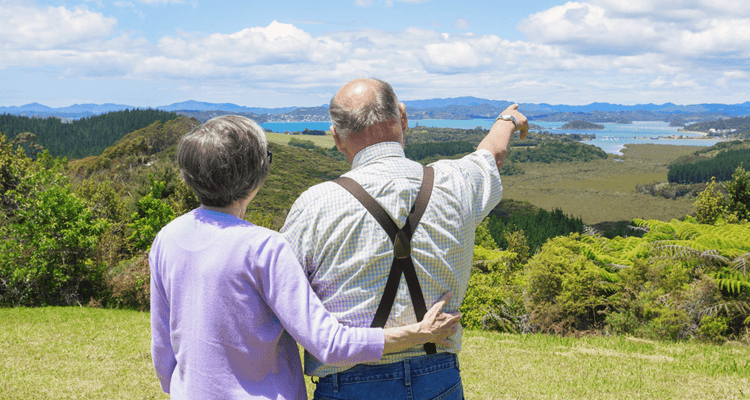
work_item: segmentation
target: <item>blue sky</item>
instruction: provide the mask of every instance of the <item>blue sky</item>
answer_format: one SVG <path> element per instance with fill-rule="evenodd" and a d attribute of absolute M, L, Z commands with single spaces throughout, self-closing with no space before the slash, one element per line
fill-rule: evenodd
<path fill-rule="evenodd" d="M 92 0 L 82 1 L 0 0 L 0 107 L 38 102 L 53 107 L 87 103 L 115 103 L 143 107 L 164 105 L 187 100 L 227 102 L 254 107 L 309 106 L 323 105 L 349 79 L 372 76 L 391 82 L 401 100 L 472 96 L 509 101 L 576 105 L 603 102 L 626 104 L 672 102 L 678 104 L 713 103 L 742 103 L 750 99 L 750 2 L 734 0 L 594 0 L 574 2 L 556 1 L 339 0 L 319 1 Z"/>

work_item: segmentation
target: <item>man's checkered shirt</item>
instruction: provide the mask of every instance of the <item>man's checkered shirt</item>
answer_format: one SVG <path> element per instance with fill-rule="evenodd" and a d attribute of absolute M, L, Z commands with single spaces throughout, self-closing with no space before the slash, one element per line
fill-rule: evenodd
<path fill-rule="evenodd" d="M 387 234 L 356 198 L 336 183 L 326 182 L 314 186 L 304 192 L 294 204 L 281 231 L 293 248 L 307 275 L 313 289 L 328 310 L 347 326 L 370 327 L 381 298 L 393 259 L 393 246 Z M 441 160 L 431 165 L 436 173 L 431 199 L 411 241 L 412 256 L 427 308 L 433 304 L 448 290 L 453 291 L 453 298 L 444 311 L 457 311 L 464 298 L 470 275 L 476 227 L 501 199 L 502 187 L 494 157 L 488 150 L 479 150 L 458 160 Z M 407 216 L 416 199 L 423 175 L 422 165 L 405 158 L 403 149 L 398 142 L 384 142 L 369 147 L 359 152 L 353 161 L 352 170 L 344 175 L 355 180 L 382 206 L 400 228 L 404 225 Z M 386 327 L 404 326 L 416 322 L 410 295 L 403 276 Z M 348 369 L 353 365 L 335 366 L 325 365 L 307 353 L 305 357 L 305 374 L 323 376 Z M 384 355 L 380 363 L 390 363 L 425 354 L 421 345 L 398 353 Z M 437 346 L 438 352 L 460 352 L 462 334 L 461 330 L 449 338 L 455 347 Z"/>

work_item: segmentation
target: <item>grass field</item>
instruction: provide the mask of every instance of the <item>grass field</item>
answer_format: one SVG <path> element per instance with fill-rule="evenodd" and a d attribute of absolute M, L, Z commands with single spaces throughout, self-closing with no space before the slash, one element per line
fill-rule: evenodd
<path fill-rule="evenodd" d="M 750 348 L 737 345 L 712 346 L 703 344 L 654 342 L 631 338 L 611 337 L 562 338 L 544 335 L 513 335 L 469 330 L 465 335 L 464 348 L 460 360 L 466 399 L 750 399 Z M 84 308 L 18 308 L 0 310 L 0 399 L 165 399 L 151 365 L 149 314 L 131 311 Z"/>
<path fill-rule="evenodd" d="M 694 211 L 694 198 L 683 198 L 672 200 L 634 192 L 637 183 L 667 182 L 668 164 L 680 156 L 693 153 L 701 147 L 687 146 L 655 145 L 644 145 L 628 145 L 621 156 L 610 155 L 609 159 L 586 162 L 558 163 L 553 164 L 531 163 L 520 164 L 526 174 L 503 177 L 504 198 L 520 201 L 527 201 L 539 207 L 549 210 L 556 208 L 562 209 L 566 214 L 582 218 L 583 222 L 590 225 L 608 221 L 628 221 L 634 218 L 668 220 L 675 218 L 681 218 Z"/>
<path fill-rule="evenodd" d="M 266 132 L 266 137 L 268 141 L 279 144 L 288 145 L 290 139 L 295 138 L 301 140 L 311 140 L 316 146 L 324 148 L 332 148 L 335 144 L 333 137 L 327 130 L 326 135 L 289 135 L 282 133 L 270 132 Z"/>

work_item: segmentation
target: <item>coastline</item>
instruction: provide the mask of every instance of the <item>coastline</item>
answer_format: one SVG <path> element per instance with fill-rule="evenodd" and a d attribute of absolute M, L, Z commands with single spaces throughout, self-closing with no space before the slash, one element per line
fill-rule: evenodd
<path fill-rule="evenodd" d="M 688 133 L 699 134 L 703 136 L 708 136 L 708 133 L 704 132 L 694 131 L 690 131 L 686 130 L 678 129 L 678 132 L 684 133 Z"/>

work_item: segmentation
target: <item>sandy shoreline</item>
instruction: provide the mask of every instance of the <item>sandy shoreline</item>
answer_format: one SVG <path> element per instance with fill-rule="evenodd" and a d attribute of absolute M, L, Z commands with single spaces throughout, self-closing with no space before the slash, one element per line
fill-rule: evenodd
<path fill-rule="evenodd" d="M 690 133 L 699 134 L 703 136 L 708 136 L 708 133 L 704 132 L 694 131 L 690 131 L 678 129 L 678 132 L 683 133 Z"/>

